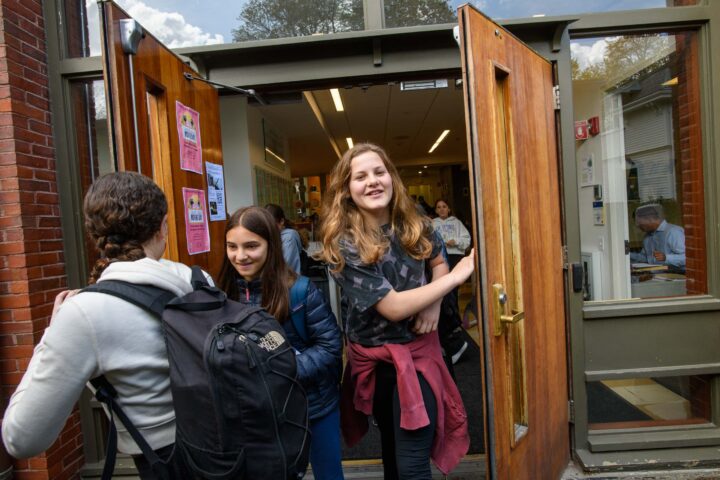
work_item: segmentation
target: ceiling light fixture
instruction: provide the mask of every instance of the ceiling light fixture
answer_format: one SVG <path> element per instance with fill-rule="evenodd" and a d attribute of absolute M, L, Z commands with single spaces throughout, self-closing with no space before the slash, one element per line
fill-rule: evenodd
<path fill-rule="evenodd" d="M 444 130 L 433 145 L 428 152 L 428 153 L 432 153 L 450 132 L 450 130 Z"/>
<path fill-rule="evenodd" d="M 335 107 L 338 112 L 340 112 L 344 111 L 344 107 L 341 99 L 339 91 L 337 88 L 334 88 L 330 90 L 331 95 L 333 99 Z"/>
<path fill-rule="evenodd" d="M 286 162 L 283 158 L 279 156 L 267 147 L 265 147 L 265 151 L 272 156 L 283 163 L 287 163 Z"/>
<path fill-rule="evenodd" d="M 346 137 L 346 141 L 349 149 L 353 148 L 354 144 L 353 139 L 350 137 Z"/>

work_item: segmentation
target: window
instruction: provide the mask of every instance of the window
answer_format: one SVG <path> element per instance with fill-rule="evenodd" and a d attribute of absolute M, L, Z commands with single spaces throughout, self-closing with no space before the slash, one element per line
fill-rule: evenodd
<path fill-rule="evenodd" d="M 77 171 L 80 180 L 81 194 L 83 198 L 89 187 L 96 178 L 105 173 L 115 171 L 116 167 L 110 154 L 104 83 L 102 79 L 84 79 L 69 82 L 72 110 L 72 120 L 74 127 L 77 164 Z M 93 265 L 97 256 L 96 247 L 86 238 L 86 252 L 89 265 Z"/>
<path fill-rule="evenodd" d="M 608 380 L 588 383 L 587 388 L 589 429 L 593 430 L 701 424 L 711 423 L 711 376 L 703 375 L 691 376 Z"/>
<path fill-rule="evenodd" d="M 573 74 L 573 98 L 578 176 L 582 255 L 588 274 L 585 280 L 585 299 L 594 301 L 636 298 L 668 297 L 707 293 L 707 282 L 700 114 L 697 51 L 697 32 L 690 32 L 630 35 L 574 40 L 571 45 Z"/>
<path fill-rule="evenodd" d="M 333 33 L 364 29 L 364 22 L 362 0 L 336 0 L 285 2 L 274 0 L 256 0 L 228 3 L 221 0 L 206 0 L 202 2 L 170 2 L 163 0 L 117 0 L 117 4 L 167 47 L 172 48 L 220 44 L 243 41 Z M 70 58 L 101 55 L 100 30 L 100 17 L 96 0 L 64 0 L 63 14 L 66 25 L 66 55 Z"/>
<path fill-rule="evenodd" d="M 699 0 L 624 0 L 609 2 L 594 1 L 578 2 L 540 2 L 495 0 L 420 0 L 384 0 L 385 16 L 385 23 L 387 28 L 421 25 L 427 25 L 456 22 L 456 14 L 458 6 L 470 3 L 494 20 L 503 19 L 553 16 L 586 13 L 653 8 L 661 8 L 669 6 L 677 6 L 696 5 Z"/>

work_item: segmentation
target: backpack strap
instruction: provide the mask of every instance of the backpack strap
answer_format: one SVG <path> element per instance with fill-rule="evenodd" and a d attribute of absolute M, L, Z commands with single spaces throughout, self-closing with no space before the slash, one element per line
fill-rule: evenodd
<path fill-rule="evenodd" d="M 141 285 L 118 280 L 108 280 L 90 285 L 84 288 L 82 292 L 95 292 L 108 294 L 122 299 L 145 310 L 150 313 L 159 318 L 161 317 L 166 305 L 177 296 L 173 293 L 164 289 L 150 285 Z"/>
<path fill-rule="evenodd" d="M 305 319 L 306 307 L 306 303 L 308 292 L 309 283 L 310 281 L 308 277 L 301 275 L 300 274 L 290 290 L 290 301 L 291 319 L 296 331 L 302 340 L 307 343 L 309 339 L 307 332 Z"/>
<path fill-rule="evenodd" d="M 102 473 L 101 480 L 111 480 L 113 475 L 116 460 L 117 446 L 117 431 L 115 423 L 114 416 L 117 416 L 140 449 L 154 472 L 159 473 L 162 478 L 167 478 L 167 472 L 163 469 L 164 464 L 160 458 L 153 450 L 116 401 L 117 393 L 115 389 L 109 382 L 105 376 L 100 376 L 89 381 L 96 390 L 95 396 L 99 402 L 106 404 L 111 416 L 107 440 L 107 446 L 105 462 Z M 161 472 L 166 473 L 163 476 Z"/>
<path fill-rule="evenodd" d="M 197 265 L 193 265 L 191 268 L 192 273 L 191 278 L 191 283 L 193 290 L 197 290 L 201 288 L 206 286 L 210 286 L 208 281 L 202 269 Z"/>

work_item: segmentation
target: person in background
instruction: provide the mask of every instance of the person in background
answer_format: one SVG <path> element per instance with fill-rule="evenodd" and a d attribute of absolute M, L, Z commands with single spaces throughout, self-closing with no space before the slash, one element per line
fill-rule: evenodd
<path fill-rule="evenodd" d="M 312 438 L 310 449 L 310 460 L 314 477 L 319 480 L 343 480 L 340 444 L 339 384 L 342 370 L 342 343 L 340 331 L 335 317 L 321 292 L 313 283 L 309 282 L 304 302 L 305 310 L 305 334 L 298 332 L 291 318 L 290 291 L 298 276 L 285 262 L 276 220 L 269 211 L 258 207 L 246 207 L 238 210 L 230 216 L 226 226 L 226 253 L 218 280 L 219 285 L 231 299 L 255 306 L 261 306 L 281 323 L 290 343 L 296 351 L 298 379 L 308 393 L 310 427 Z"/>
<path fill-rule="evenodd" d="M 459 392 L 443 360 L 437 333 L 441 299 L 470 276 L 474 268 L 474 252 L 464 259 L 450 272 L 441 252 L 443 242 L 433 231 L 430 221 L 418 213 L 394 166 L 383 149 L 376 145 L 361 143 L 348 150 L 334 167 L 325 199 L 321 228 L 322 249 L 316 257 L 329 264 L 342 290 L 342 299 L 346 307 L 345 323 L 348 365 L 343 382 L 342 421 L 345 440 L 351 446 L 361 438 L 367 429 L 367 415 L 373 414 L 381 433 L 384 479 L 428 480 L 432 478 L 430 457 L 442 472 L 447 473 L 455 467 L 469 447 L 466 415 Z M 432 272 L 432 282 L 428 283 L 425 272 L 427 264 Z"/>
<path fill-rule="evenodd" d="M 455 217 L 451 215 L 451 210 L 446 200 L 440 199 L 435 202 L 435 212 L 437 216 L 433 220 L 433 228 L 442 238 L 445 244 L 450 270 L 464 257 L 464 253 L 469 246 L 471 241 L 470 234 L 461 221 Z M 441 320 L 439 326 L 439 332 L 441 345 L 453 364 L 457 362 L 468 347 L 468 343 L 463 337 L 459 307 L 459 288 L 454 288 L 450 294 L 451 298 L 444 299 L 441 311 Z"/>
<path fill-rule="evenodd" d="M 161 324 L 156 317 L 139 307 L 117 297 L 97 292 L 65 292 L 57 295 L 50 324 L 34 352 L 26 373 L 9 402 L 2 424 L 2 437 L 8 452 L 19 459 L 36 456 L 51 446 L 60 432 L 89 379 L 104 375 L 117 392 L 117 399 L 132 422 L 161 459 L 170 459 L 175 441 L 175 415 L 170 387 L 169 363 Z M 101 254 L 90 275 L 90 283 L 117 280 L 160 287 L 180 296 L 191 292 L 191 268 L 162 258 L 168 235 L 167 201 L 162 191 L 150 178 L 131 172 L 117 172 L 101 176 L 91 185 L 84 200 L 85 227 Z M 153 480 L 158 478 L 125 428 L 118 428 L 118 450 L 133 456 L 141 480 Z M 184 474 L 175 470 L 174 461 L 170 461 L 168 467 L 171 478 L 183 478 Z"/>
<path fill-rule="evenodd" d="M 433 219 L 433 227 L 442 237 L 447 250 L 449 266 L 451 270 L 465 255 L 466 249 L 470 246 L 471 240 L 470 234 L 462 222 L 454 216 L 451 215 L 452 212 L 447 201 L 443 199 L 438 199 L 435 204 L 435 212 L 437 217 Z M 454 292 L 457 294 L 457 288 Z"/>
<path fill-rule="evenodd" d="M 280 231 L 282 244 L 282 250 L 285 261 L 297 274 L 301 274 L 301 268 L 302 264 L 301 260 L 303 249 L 303 244 L 299 234 L 292 226 L 289 221 L 285 216 L 283 209 L 279 205 L 270 203 L 264 206 L 272 215 Z"/>
<path fill-rule="evenodd" d="M 637 208 L 634 213 L 636 226 L 645 233 L 642 250 L 638 252 L 631 252 L 631 261 L 665 265 L 676 271 L 684 272 L 686 263 L 685 248 L 685 236 L 683 228 L 667 222 L 664 218 L 661 204 L 647 204 Z"/>

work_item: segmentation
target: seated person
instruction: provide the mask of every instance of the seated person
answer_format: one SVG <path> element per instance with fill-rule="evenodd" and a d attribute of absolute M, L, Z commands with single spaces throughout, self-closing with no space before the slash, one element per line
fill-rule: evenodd
<path fill-rule="evenodd" d="M 666 265 L 674 270 L 684 272 L 686 259 L 685 252 L 685 237 L 683 227 L 668 223 L 664 218 L 661 204 L 649 204 L 638 207 L 634 214 L 636 226 L 644 232 L 643 247 L 640 252 L 631 252 L 631 261 L 644 263 Z"/>

